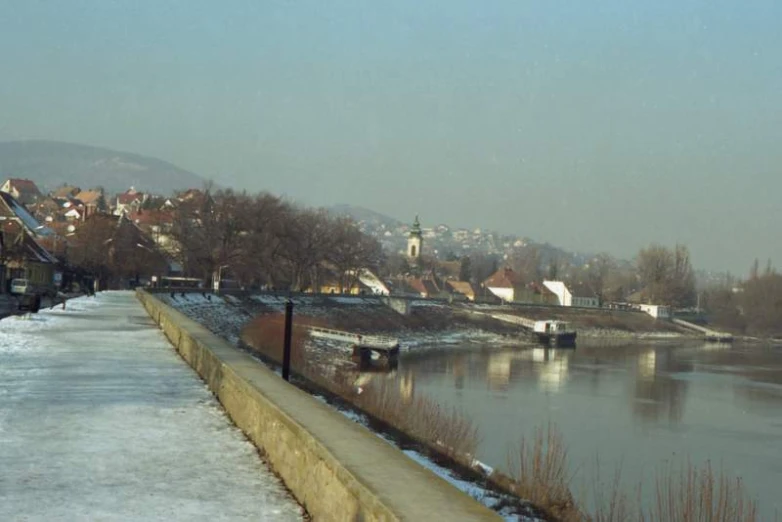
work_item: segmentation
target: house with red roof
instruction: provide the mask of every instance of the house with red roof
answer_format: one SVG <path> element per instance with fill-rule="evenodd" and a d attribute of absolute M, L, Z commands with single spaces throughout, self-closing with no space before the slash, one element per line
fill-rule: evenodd
<path fill-rule="evenodd" d="M 0 191 L 8 193 L 12 196 L 19 202 L 24 205 L 29 205 L 34 203 L 43 196 L 35 183 L 29 179 L 11 178 L 3 183 L 0 187 Z"/>
<path fill-rule="evenodd" d="M 171 253 L 175 252 L 178 246 L 172 236 L 172 232 L 174 221 L 174 215 L 172 210 L 137 210 L 125 214 L 129 220 L 142 230 L 146 235 L 152 239 L 159 248 L 166 252 Z"/>
<path fill-rule="evenodd" d="M 482 286 L 492 294 L 500 299 L 504 302 L 511 302 L 532 304 L 553 305 L 558 304 L 557 297 L 547 286 L 536 282 L 525 282 L 520 275 L 508 267 L 503 267 L 493 274 L 482 283 Z"/>
<path fill-rule="evenodd" d="M 47 227 L 39 224 L 31 214 L 9 193 L 0 190 L 0 291 L 4 292 L 8 291 L 7 282 L 14 278 L 23 278 L 28 280 L 37 291 L 46 292 L 54 290 L 54 274 L 58 260 L 40 243 L 41 239 L 55 234 Z"/>
<path fill-rule="evenodd" d="M 462 296 L 470 301 L 474 301 L 476 296 L 475 291 L 470 282 L 453 280 L 446 280 L 446 288 L 453 294 L 457 294 Z"/>
<path fill-rule="evenodd" d="M 93 189 L 89 190 L 82 190 L 75 195 L 71 202 L 76 206 L 83 205 L 84 211 L 84 216 L 87 217 L 106 210 L 106 202 L 103 190 L 101 189 Z"/>
<path fill-rule="evenodd" d="M 142 206 L 148 197 L 148 195 L 144 193 L 136 191 L 132 186 L 129 190 L 116 196 L 116 202 L 113 213 L 116 215 L 129 214 L 133 212 L 137 212 Z"/>
<path fill-rule="evenodd" d="M 482 284 L 483 287 L 500 299 L 505 302 L 513 302 L 517 300 L 517 292 L 524 287 L 524 282 L 520 276 L 509 267 L 503 267 L 498 270 L 487 278 Z"/>

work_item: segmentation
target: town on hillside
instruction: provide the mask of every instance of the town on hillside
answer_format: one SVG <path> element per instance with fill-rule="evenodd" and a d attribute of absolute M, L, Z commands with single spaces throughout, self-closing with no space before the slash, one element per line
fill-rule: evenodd
<path fill-rule="evenodd" d="M 639 266 L 628 266 L 602 254 L 577 265 L 564 258 L 543 257 L 540 250 L 519 239 L 498 252 L 493 236 L 463 230 L 449 231 L 443 224 L 435 229 L 423 227 L 417 216 L 411 225 L 368 230 L 366 224 L 322 210 L 298 207 L 268 193 L 252 195 L 225 190 L 189 189 L 168 196 L 145 193 L 131 188 L 120 194 L 108 194 L 102 189 L 64 185 L 44 194 L 32 180 L 11 178 L 2 183 L 2 290 L 14 294 L 13 281 L 25 281 L 24 292 L 92 291 L 108 288 L 131 288 L 137 286 L 270 289 L 333 294 L 387 294 L 482 302 L 520 303 L 590 308 L 603 307 L 640 309 L 656 317 L 668 317 L 672 306 L 682 308 L 694 304 L 694 278 L 686 249 L 654 246 L 639 253 Z M 457 255 L 443 251 L 443 234 L 449 234 L 465 248 Z M 655 273 L 661 261 L 671 264 L 671 270 Z M 478 248 L 488 240 L 488 248 Z"/>

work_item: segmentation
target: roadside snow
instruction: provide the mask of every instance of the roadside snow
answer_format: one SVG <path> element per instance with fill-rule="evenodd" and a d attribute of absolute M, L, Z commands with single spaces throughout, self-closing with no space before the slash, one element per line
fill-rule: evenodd
<path fill-rule="evenodd" d="M 58 307 L 26 318 L 10 317 L 0 322 L 0 520 L 46 521 L 51 520 L 202 520 L 217 521 L 250 520 L 302 520 L 302 511 L 238 429 L 233 426 L 206 387 L 174 351 L 130 292 L 112 292 L 68 301 L 65 311 Z"/>
<path fill-rule="evenodd" d="M 238 304 L 242 302 L 232 296 L 223 297 L 209 293 L 187 292 L 183 294 L 174 292 L 173 298 L 170 293 L 160 293 L 156 295 L 161 301 L 172 306 L 194 320 L 202 324 L 214 333 L 223 337 L 233 344 L 238 343 L 243 328 L 252 317 L 250 313 L 245 310 Z"/>

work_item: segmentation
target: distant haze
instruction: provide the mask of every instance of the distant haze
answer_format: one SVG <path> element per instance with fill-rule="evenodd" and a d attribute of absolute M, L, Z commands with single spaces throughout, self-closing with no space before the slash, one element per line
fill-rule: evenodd
<path fill-rule="evenodd" d="M 782 2 L 765 0 L 743 3 L 718 0 L 565 2 L 401 0 L 396 2 L 318 1 L 75 1 L 69 2 L 7 2 L 0 23 L 0 140 L 45 139 L 82 143 L 158 157 L 224 185 L 280 193 L 316 205 L 355 203 L 408 221 L 418 212 L 425 224 L 486 227 L 548 241 L 573 250 L 604 251 L 628 258 L 650 241 L 688 243 L 696 266 L 745 273 L 753 258 L 782 260 L 779 226 L 782 221 L 782 30 Z"/>
<path fill-rule="evenodd" d="M 110 194 L 122 192 L 133 186 L 138 190 L 168 195 L 189 188 L 202 188 L 207 182 L 196 175 L 161 160 L 109 149 L 59 142 L 33 140 L 28 141 L 0 142 L 0 177 L 4 180 L 10 177 L 27 178 L 35 181 L 41 190 L 51 190 L 66 183 L 85 189 L 101 186 Z"/>

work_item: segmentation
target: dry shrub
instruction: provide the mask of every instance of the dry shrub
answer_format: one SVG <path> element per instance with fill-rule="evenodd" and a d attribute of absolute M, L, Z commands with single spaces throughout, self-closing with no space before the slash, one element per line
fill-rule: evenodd
<path fill-rule="evenodd" d="M 610 495 L 606 497 L 596 491 L 596 503 L 595 514 L 584 518 L 589 522 L 627 522 L 634 520 L 641 522 L 757 522 L 757 506 L 747 493 L 740 478 L 731 478 L 723 472 L 716 473 L 708 462 L 702 469 L 689 463 L 679 468 L 670 466 L 656 474 L 654 494 L 646 508 L 640 504 L 636 511 L 638 515 L 634 518 L 627 498 L 621 491 L 618 473 L 611 487 Z M 640 500 L 641 484 L 638 489 Z"/>
<path fill-rule="evenodd" d="M 474 455 L 479 439 L 477 429 L 471 421 L 462 416 L 455 410 L 449 410 L 431 399 L 420 395 L 409 399 L 402 396 L 399 389 L 385 382 L 371 384 L 363 389 L 361 393 L 355 394 L 351 400 L 357 407 L 412 437 L 428 445 L 432 445 L 439 451 L 452 458 L 462 460 L 469 455 Z"/>
<path fill-rule="evenodd" d="M 756 504 L 748 495 L 740 478 L 731 478 L 723 472 L 716 473 L 709 462 L 701 469 L 689 464 L 680 468 L 669 467 L 657 474 L 654 495 L 647 508 L 640 503 L 642 485 L 638 484 L 638 502 L 630 502 L 621 487 L 620 472 L 616 472 L 612 481 L 604 485 L 597 476 L 594 481 L 594 514 L 588 514 L 576 506 L 570 487 L 566 450 L 560 433 L 549 424 L 547 430 L 537 429 L 531 444 L 523 438 L 518 450 L 509 454 L 509 469 L 514 481 L 509 485 L 514 494 L 529 501 L 542 510 L 549 522 L 629 522 L 634 520 L 640 522 L 754 522 L 758 521 Z"/>
<path fill-rule="evenodd" d="M 478 443 L 477 427 L 454 410 L 447 410 L 434 401 L 423 396 L 405 397 L 397 387 L 386 381 L 370 384 L 359 390 L 354 384 L 356 373 L 344 372 L 328 377 L 329 373 L 306 357 L 305 344 L 309 334 L 303 326 L 324 326 L 322 322 L 315 319 L 301 316 L 295 318 L 292 334 L 291 367 L 302 377 L 349 402 L 367 414 L 389 425 L 423 444 L 434 448 L 448 456 L 464 462 L 468 455 L 473 455 Z M 284 333 L 284 314 L 259 316 L 243 330 L 242 339 L 246 344 L 263 355 L 278 363 L 282 361 Z"/>
<path fill-rule="evenodd" d="M 575 505 L 573 495 L 570 489 L 570 478 L 568 474 L 567 451 L 560 432 L 550 424 L 546 430 L 538 428 L 531 443 L 523 437 L 517 450 L 509 450 L 508 469 L 514 480 L 513 488 L 516 495 L 529 501 L 543 511 L 549 520 L 558 521 L 574 522 L 582 519 L 579 509 Z"/>
<path fill-rule="evenodd" d="M 621 470 L 617 469 L 611 482 L 607 487 L 602 481 L 600 475 L 599 460 L 596 464 L 596 472 L 593 480 L 594 508 L 595 511 L 593 515 L 584 517 L 585 522 L 630 522 L 633 518 L 633 508 L 626 495 L 622 490 L 621 477 Z"/>
<path fill-rule="evenodd" d="M 703 468 L 699 469 L 691 464 L 684 466 L 678 471 L 672 467 L 657 475 L 654 498 L 649 509 L 642 510 L 639 518 L 640 522 L 755 522 L 757 518 L 756 504 L 748 495 L 740 478 L 731 478 L 722 471 L 716 473 L 708 462 Z"/>

